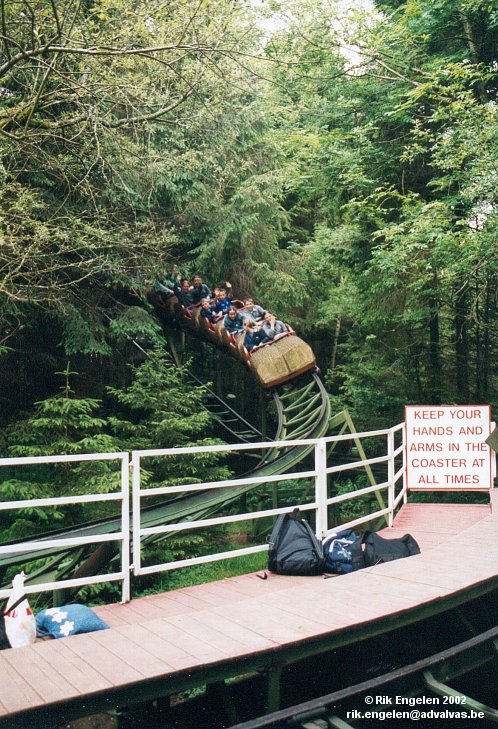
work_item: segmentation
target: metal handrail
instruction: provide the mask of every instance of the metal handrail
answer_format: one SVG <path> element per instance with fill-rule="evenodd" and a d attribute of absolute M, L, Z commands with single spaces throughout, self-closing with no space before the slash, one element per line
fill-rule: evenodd
<path fill-rule="evenodd" d="M 316 533 L 319 538 L 324 538 L 330 533 L 371 521 L 387 514 L 391 526 L 394 510 L 406 493 L 405 479 L 400 494 L 395 497 L 396 484 L 404 475 L 404 465 L 395 471 L 394 459 L 404 453 L 404 443 L 394 449 L 394 434 L 405 427 L 402 423 L 391 428 L 316 438 L 230 445 L 202 446 L 134 451 L 132 455 L 133 543 L 133 570 L 135 575 L 143 575 L 268 550 L 267 544 L 226 551 L 158 564 L 141 566 L 141 547 L 142 537 L 165 535 L 213 526 L 271 517 L 290 512 L 295 508 L 315 512 Z M 314 447 L 315 459 L 314 469 L 295 473 L 236 478 L 200 483 L 181 484 L 165 487 L 142 489 L 140 475 L 142 459 L 214 452 L 218 453 L 267 448 L 310 447 Z M 312 503 L 295 503 L 290 506 L 240 514 L 212 517 L 142 528 L 140 522 L 141 503 L 143 498 L 168 494 L 174 494 L 213 489 L 272 483 L 301 479 L 315 479 L 315 497 Z M 382 462 L 388 463 L 388 481 L 329 498 L 327 491 L 327 475 Z M 327 447 L 329 443 L 364 438 L 370 437 L 387 437 L 387 454 L 334 466 L 327 466 Z M 376 492 L 387 488 L 389 497 L 388 506 L 330 529 L 328 522 L 328 506 Z"/>
<path fill-rule="evenodd" d="M 84 536 L 38 540 L 29 540 L 13 545 L 0 545 L 0 555 L 4 554 L 29 552 L 34 549 L 41 552 L 56 547 L 74 547 L 116 541 L 121 542 L 121 571 L 86 577 L 46 582 L 24 586 L 27 594 L 77 587 L 105 582 L 122 581 L 122 600 L 126 603 L 130 598 L 130 528 L 129 505 L 129 454 L 125 452 L 112 453 L 55 455 L 51 456 L 11 457 L 0 459 L 0 467 L 6 467 L 42 464 L 70 463 L 117 460 L 121 462 L 120 491 L 104 494 L 84 494 L 76 496 L 68 496 L 17 500 L 0 502 L 0 507 L 2 511 L 87 503 L 98 503 L 114 501 L 121 501 L 121 510 L 120 529 L 116 531 L 88 536 Z M 8 597 L 11 591 L 3 588 L 0 592 L 0 598 Z"/>
<path fill-rule="evenodd" d="M 391 525 L 394 512 L 401 500 L 406 498 L 404 432 L 402 423 L 392 428 L 322 437 L 264 442 L 215 445 L 133 451 L 131 456 L 127 453 L 89 454 L 26 457 L 0 459 L 0 466 L 13 466 L 117 459 L 121 461 L 121 491 L 115 493 L 19 500 L 0 503 L 0 510 L 55 506 L 64 504 L 121 501 L 121 519 L 113 532 L 93 535 L 29 541 L 14 545 L 0 545 L 0 555 L 15 551 L 20 553 L 63 546 L 72 547 L 115 541 L 121 541 L 121 571 L 110 574 L 39 584 L 27 587 L 28 593 L 121 580 L 123 584 L 122 599 L 128 601 L 130 593 L 130 572 L 132 567 L 135 576 L 265 551 L 269 545 L 264 544 L 143 567 L 141 563 L 142 538 L 165 535 L 218 525 L 272 517 L 290 512 L 297 507 L 303 511 L 314 512 L 317 536 L 323 538 L 334 531 L 355 526 L 387 515 Z M 177 484 L 155 488 L 141 487 L 141 466 L 143 459 L 206 453 L 227 453 L 275 448 L 301 448 L 314 450 L 314 467 L 305 471 L 252 477 L 246 476 L 202 483 Z M 315 481 L 314 500 L 304 503 L 294 503 L 285 507 L 214 517 L 206 513 L 206 518 L 141 528 L 142 500 L 150 497 L 228 488 L 243 489 L 250 485 L 278 483 L 305 479 Z M 388 463 L 388 481 L 328 498 L 327 475 L 372 465 L 377 463 Z M 376 437 L 386 438 L 386 454 L 333 466 L 327 464 L 327 451 L 329 443 Z M 384 489 L 388 490 L 388 506 L 331 528 L 328 522 L 328 509 L 330 505 L 352 500 Z M 132 510 L 133 564 L 130 568 L 130 534 L 129 477 L 130 467 L 132 476 Z M 394 435 L 403 429 L 403 443 L 394 449 Z M 394 460 L 403 455 L 403 465 L 396 470 Z M 401 490 L 396 494 L 397 484 L 402 481 Z M 10 591 L 2 590 L 0 597 L 8 595 Z"/>

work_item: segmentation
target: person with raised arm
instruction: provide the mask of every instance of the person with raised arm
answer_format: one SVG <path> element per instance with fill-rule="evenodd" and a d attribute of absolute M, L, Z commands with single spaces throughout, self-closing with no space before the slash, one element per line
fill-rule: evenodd
<path fill-rule="evenodd" d="M 176 264 L 172 266 L 170 277 L 166 276 L 161 278 L 158 276 L 154 279 L 153 285 L 154 291 L 160 295 L 162 294 L 168 296 L 174 294 L 174 290 L 175 284 L 178 284 L 180 280 L 180 275 L 179 270 Z"/>
<path fill-rule="evenodd" d="M 232 301 L 231 293 L 232 295 L 232 288 L 230 282 L 226 282 L 226 288 L 220 287 L 219 292 L 217 297 L 216 312 L 225 315 L 231 305 Z"/>
<path fill-rule="evenodd" d="M 173 285 L 173 291 L 181 305 L 187 309 L 191 309 L 194 305 L 193 299 L 191 291 L 190 281 L 187 279 L 183 279 Z"/>

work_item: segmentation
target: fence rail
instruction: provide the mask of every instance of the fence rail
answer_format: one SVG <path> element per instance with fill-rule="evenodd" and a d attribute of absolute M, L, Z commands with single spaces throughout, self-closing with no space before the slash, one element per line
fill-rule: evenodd
<path fill-rule="evenodd" d="M 393 513 L 403 499 L 406 503 L 404 448 L 404 425 L 400 424 L 392 428 L 313 439 L 229 445 L 203 446 L 189 448 L 134 451 L 132 455 L 132 465 L 133 573 L 138 576 L 151 574 L 268 550 L 267 544 L 225 551 L 162 563 L 142 565 L 142 538 L 164 535 L 245 521 L 254 521 L 292 512 L 295 508 L 315 513 L 315 532 L 321 540 L 333 531 L 354 526 L 384 517 L 388 524 L 392 525 Z M 229 479 L 215 482 L 193 483 L 157 488 L 141 488 L 141 470 L 145 459 L 204 453 L 218 453 L 296 447 L 308 448 L 312 446 L 314 451 L 314 468 L 305 471 L 267 476 Z M 310 502 L 295 502 L 284 507 L 183 521 L 176 524 L 166 524 L 143 528 L 140 517 L 144 499 L 167 494 L 188 493 L 216 489 L 243 487 L 250 485 L 277 484 L 283 481 L 297 481 L 305 479 L 314 481 L 314 499 Z M 328 482 L 331 475 L 384 463 L 387 465 L 388 480 L 345 494 L 328 497 Z M 336 465 L 330 465 L 328 452 L 333 444 L 340 442 L 356 441 L 369 438 L 385 438 L 385 454 Z M 329 506 L 356 499 L 371 494 L 376 494 L 381 507 L 373 512 L 341 524 L 331 525 L 329 521 Z M 400 469 L 395 469 L 395 459 L 400 457 L 404 460 Z M 399 432 L 402 436 L 402 443 L 395 448 L 395 437 Z M 387 504 L 382 500 L 382 491 L 387 492 Z"/>
<path fill-rule="evenodd" d="M 56 536 L 9 545 L 0 545 L 0 555 L 23 553 L 35 550 L 38 554 L 53 547 L 72 547 L 115 541 L 121 542 L 121 570 L 108 574 L 47 582 L 26 587 L 28 593 L 88 585 L 101 582 L 122 581 L 122 601 L 130 599 L 130 573 L 139 576 L 266 551 L 268 547 L 266 543 L 156 564 L 143 564 L 143 541 L 209 527 L 265 519 L 290 512 L 297 507 L 314 515 L 316 535 L 322 539 L 332 532 L 382 518 L 391 526 L 396 509 L 407 500 L 404 423 L 388 429 L 337 435 L 315 439 L 147 450 L 119 453 L 49 456 L 0 459 L 0 477 L 2 467 L 21 467 L 27 465 L 116 460 L 121 463 L 120 492 L 75 496 L 28 499 L 0 503 L 0 511 L 49 507 L 79 503 L 121 502 L 121 515 L 115 531 L 87 536 Z M 154 488 L 146 485 L 142 488 L 142 467 L 149 458 L 165 458 L 204 453 L 227 453 L 296 448 L 311 450 L 311 468 L 297 472 L 266 476 L 233 478 L 201 483 L 176 484 Z M 146 500 L 159 496 L 194 493 L 210 490 L 237 489 L 242 493 L 248 486 L 270 484 L 276 487 L 286 481 L 312 481 L 314 490 L 307 502 L 297 500 L 280 507 L 274 502 L 272 508 L 225 515 L 186 519 L 177 523 L 165 523 L 145 527 L 141 525 L 142 508 Z M 370 495 L 375 495 L 379 506 L 371 512 L 340 524 L 331 524 L 330 513 L 334 507 Z M 371 485 L 346 493 L 329 495 L 329 482 L 337 474 L 365 468 Z M 351 462 L 333 465 L 330 455 L 336 443 L 353 441 L 358 447 L 358 458 Z M 382 449 L 382 454 L 368 457 L 358 443 L 366 439 L 375 439 Z M 369 468 L 385 463 L 387 477 L 377 484 Z M 0 590 L 0 598 L 8 596 L 9 590 Z M 131 474 L 131 524 L 130 519 L 130 470 Z M 236 498 L 232 490 L 232 503 Z"/>
<path fill-rule="evenodd" d="M 120 528 L 116 531 L 88 536 L 45 538 L 7 545 L 0 545 L 0 555 L 27 553 L 34 550 L 38 552 L 63 547 L 76 547 L 114 541 L 119 541 L 121 545 L 121 569 L 117 572 L 64 580 L 41 582 L 34 585 L 26 585 L 25 590 L 27 594 L 84 586 L 106 582 L 122 581 L 122 602 L 130 600 L 130 531 L 129 486 L 129 454 L 124 452 L 117 453 L 65 455 L 9 458 L 0 459 L 0 468 L 69 463 L 77 463 L 93 461 L 120 461 L 120 492 L 89 494 L 46 498 L 28 499 L 1 502 L 0 507 L 2 511 L 91 503 L 98 503 L 116 501 L 121 502 Z M 10 590 L 4 588 L 0 593 L 0 599 L 10 596 Z"/>

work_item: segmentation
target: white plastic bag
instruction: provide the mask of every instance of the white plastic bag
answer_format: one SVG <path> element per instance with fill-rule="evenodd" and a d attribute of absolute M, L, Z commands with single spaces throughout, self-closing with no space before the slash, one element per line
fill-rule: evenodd
<path fill-rule="evenodd" d="M 35 642 L 36 638 L 36 621 L 28 602 L 27 598 L 22 599 L 25 593 L 24 587 L 25 573 L 21 572 L 15 576 L 12 582 L 13 588 L 7 603 L 5 610 L 5 626 L 6 634 L 12 648 L 17 648 L 25 646 Z"/>

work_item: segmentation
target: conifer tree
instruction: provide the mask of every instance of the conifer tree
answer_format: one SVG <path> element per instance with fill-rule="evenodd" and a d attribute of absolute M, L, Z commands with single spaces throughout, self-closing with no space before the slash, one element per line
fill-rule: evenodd
<path fill-rule="evenodd" d="M 71 383 L 78 373 L 71 371 L 69 361 L 66 369 L 56 374 L 63 376 L 64 382 L 59 393 L 35 404 L 34 412 L 6 429 L 4 436 L 6 445 L 5 454 L 13 457 L 108 452 L 115 451 L 115 440 L 112 434 L 106 432 L 107 420 L 102 414 L 102 402 L 96 398 L 77 398 Z M 13 467 L 6 479 L 0 482 L 0 492 L 2 500 L 45 498 L 86 493 L 102 493 L 120 489 L 119 464 L 106 461 L 85 462 Z M 100 506 L 75 505 L 66 507 L 36 508 L 22 509 L 15 513 L 2 535 L 4 540 L 23 537 L 34 532 L 67 526 L 104 515 L 108 510 Z"/>
<path fill-rule="evenodd" d="M 188 380 L 187 365 L 179 367 L 172 363 L 162 346 L 149 351 L 146 359 L 137 367 L 133 369 L 133 376 L 129 385 L 121 389 L 109 387 L 108 391 L 113 401 L 110 408 L 114 411 L 108 418 L 109 427 L 114 435 L 116 448 L 122 450 L 153 449 L 208 445 L 221 442 L 207 436 L 211 422 L 208 411 L 203 407 L 204 387 L 191 384 Z M 189 479 L 201 481 L 229 475 L 226 466 L 218 465 L 220 458 L 219 453 L 189 455 L 187 467 L 185 460 L 171 457 L 154 459 L 150 478 L 164 485 L 185 480 L 187 473 Z"/>

